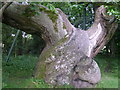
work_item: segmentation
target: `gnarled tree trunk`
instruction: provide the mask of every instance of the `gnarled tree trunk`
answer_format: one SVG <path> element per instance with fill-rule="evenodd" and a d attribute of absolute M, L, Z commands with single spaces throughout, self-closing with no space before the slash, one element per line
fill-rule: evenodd
<path fill-rule="evenodd" d="M 47 7 L 39 6 L 38 12 L 41 12 L 40 15 L 34 15 L 30 17 L 23 15 L 23 13 L 28 7 L 29 9 L 29 5 L 23 5 L 16 3 L 14 3 L 11 5 L 5 10 L 3 19 L 3 23 L 5 23 L 28 33 L 35 34 L 41 37 L 45 40 L 46 44 L 45 48 L 40 56 L 39 61 L 36 65 L 34 76 L 37 78 L 44 78 L 47 83 L 54 85 L 59 85 L 70 84 L 77 88 L 93 87 L 96 83 L 98 83 L 101 78 L 101 75 L 100 70 L 97 64 L 93 59 L 97 54 L 109 40 L 110 40 L 114 33 L 117 27 L 117 25 L 115 22 L 114 17 L 110 16 L 107 16 L 106 13 L 105 9 L 103 5 L 99 7 L 96 11 L 94 24 L 86 31 L 75 28 L 69 21 L 66 16 L 60 9 L 55 9 L 58 11 L 55 13 L 53 12 L 46 8 Z"/>

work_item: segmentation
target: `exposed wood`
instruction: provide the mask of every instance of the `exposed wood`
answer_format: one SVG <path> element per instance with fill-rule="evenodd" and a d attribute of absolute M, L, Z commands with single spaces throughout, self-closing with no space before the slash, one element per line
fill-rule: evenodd
<path fill-rule="evenodd" d="M 107 16 L 106 13 L 106 8 L 105 10 L 104 6 L 102 6 L 96 10 L 95 20 L 93 24 L 89 30 L 88 28 L 88 32 L 87 30 L 89 36 L 91 45 L 90 48 L 93 48 L 89 50 L 91 50 L 91 53 L 90 57 L 92 57 L 92 58 L 97 55 L 97 54 L 103 47 L 112 37 L 115 31 L 116 30 L 118 25 L 117 24 L 116 22 L 115 24 L 115 17 L 113 16 Z"/>

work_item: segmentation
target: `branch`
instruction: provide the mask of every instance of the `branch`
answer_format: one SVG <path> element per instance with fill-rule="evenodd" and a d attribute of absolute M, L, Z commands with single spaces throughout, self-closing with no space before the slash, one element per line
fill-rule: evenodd
<path fill-rule="evenodd" d="M 40 5 L 39 6 L 38 5 L 39 9 L 35 11 L 40 12 L 40 15 L 33 15 L 30 17 L 28 17 L 22 14 L 29 8 L 30 8 L 30 5 L 21 5 L 17 3 L 13 3 L 9 8 L 7 8 L 4 14 L 3 24 L 4 23 L 5 23 L 19 29 L 24 31 L 28 33 L 35 34 L 36 34 L 43 37 L 43 38 L 46 42 L 48 45 L 52 45 L 54 44 L 66 35 L 70 33 L 74 27 L 73 27 L 69 21 L 65 16 L 62 11 L 59 10 L 55 13 L 51 11 L 47 8 Z M 34 11 L 30 11 L 29 13 L 28 11 L 28 14 L 32 14 L 33 12 Z"/>
<path fill-rule="evenodd" d="M 104 46 L 112 37 L 114 33 L 117 28 L 117 23 L 115 22 L 115 18 L 114 16 L 110 16 L 106 15 L 106 10 L 103 5 L 101 6 L 96 10 L 95 19 L 95 20 L 92 26 L 91 25 L 91 29 L 90 27 L 87 32 L 89 36 L 90 43 L 89 52 L 89 56 L 92 57 L 96 56 L 97 54 Z"/>
<path fill-rule="evenodd" d="M 6 9 L 13 3 L 11 2 L 6 2 L 0 10 L 0 21 L 2 21 L 2 17 L 3 13 L 5 10 Z"/>

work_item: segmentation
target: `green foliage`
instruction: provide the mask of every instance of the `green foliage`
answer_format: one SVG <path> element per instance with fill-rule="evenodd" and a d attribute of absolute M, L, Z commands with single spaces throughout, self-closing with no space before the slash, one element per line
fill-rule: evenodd
<path fill-rule="evenodd" d="M 108 59 L 108 56 L 104 55 L 100 55 L 98 54 L 96 58 L 95 56 L 95 59 L 98 64 L 100 68 L 102 73 L 106 72 L 105 71 L 105 68 L 109 65 L 110 65 L 109 68 L 111 70 L 107 71 L 110 73 L 114 73 L 115 76 L 118 76 L 118 57 L 112 57 L 114 58 L 110 57 Z"/>
<path fill-rule="evenodd" d="M 17 37 L 16 43 L 11 54 L 12 55 L 16 56 L 17 55 L 27 54 L 31 54 L 38 55 L 39 56 L 45 46 L 45 44 L 44 40 L 40 37 L 35 35 L 27 34 L 26 33 L 21 31 L 19 34 L 18 39 Z M 3 24 L 2 29 L 2 37 L 3 47 L 4 45 L 3 49 L 3 53 L 6 54 L 8 54 L 8 52 L 12 44 L 16 34 L 17 30 L 18 29 L 15 29 L 7 25 Z"/>
<path fill-rule="evenodd" d="M 53 4 L 56 8 L 60 8 L 68 17 L 68 18 L 73 25 L 78 28 L 78 27 L 83 29 L 84 27 L 84 15 L 85 17 L 84 13 L 84 9 L 86 6 L 86 25 L 87 29 L 90 27 L 93 21 L 94 17 L 94 12 L 92 13 L 93 6 L 91 5 L 93 4 L 88 4 L 86 1 L 86 3 L 72 2 L 53 2 L 55 3 L 50 3 Z"/>
<path fill-rule="evenodd" d="M 52 23 L 56 23 L 56 19 L 58 19 L 58 14 L 52 11 L 51 13 L 51 10 L 46 10 L 48 11 L 44 11 L 48 14 L 49 18 L 54 22 Z"/>
<path fill-rule="evenodd" d="M 38 55 L 39 56 L 45 46 L 46 45 L 44 40 L 38 36 L 34 35 L 32 35 L 33 40 L 27 41 L 32 43 L 29 44 L 30 51 L 31 49 L 31 54 L 36 55 Z M 37 47 L 37 48 L 36 49 L 36 47 Z M 38 49 L 39 49 L 39 50 L 38 51 Z"/>
<path fill-rule="evenodd" d="M 55 13 L 56 13 L 56 11 L 55 7 L 51 4 L 48 3 L 47 6 L 49 9 L 50 10 Z"/>
<path fill-rule="evenodd" d="M 24 13 L 23 14 L 28 17 L 31 17 L 36 15 L 40 15 L 40 11 L 38 11 L 42 9 L 38 6 L 42 4 L 43 3 L 39 2 L 29 2 L 30 6 L 26 8 Z M 44 3 L 43 5 L 47 7 L 49 10 L 47 10 L 53 12 L 53 14 L 56 13 L 56 9 L 55 8 L 52 4 L 48 3 Z"/>
<path fill-rule="evenodd" d="M 2 25 L 2 43 L 4 44 L 3 53 L 8 53 L 10 46 L 11 48 L 12 42 L 13 40 L 17 31 L 17 30 L 7 25 L 3 24 Z"/>
<path fill-rule="evenodd" d="M 113 58 L 107 56 L 101 55 L 97 55 L 97 57 L 95 59 L 99 66 L 101 71 L 101 77 L 102 75 L 101 81 L 97 84 L 97 88 L 118 88 L 118 58 L 117 57 Z M 108 72 L 105 72 L 105 68 L 109 65 L 107 64 L 110 64 L 110 67 Z"/>
<path fill-rule="evenodd" d="M 117 19 L 118 20 L 120 20 L 120 12 L 119 7 L 111 6 L 106 6 L 108 11 L 109 16 L 110 15 L 114 15 Z M 119 3 L 118 6 L 120 6 Z"/>

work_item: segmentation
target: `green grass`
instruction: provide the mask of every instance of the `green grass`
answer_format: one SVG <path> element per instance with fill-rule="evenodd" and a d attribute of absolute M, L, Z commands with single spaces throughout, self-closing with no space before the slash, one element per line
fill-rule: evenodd
<path fill-rule="evenodd" d="M 34 70 L 35 63 L 37 62 L 38 58 L 39 57 L 33 56 L 24 56 L 23 54 L 23 56 L 11 57 L 9 62 L 7 63 L 5 62 L 5 58 L 7 58 L 3 56 L 3 86 L 5 88 L 72 88 L 72 86 L 68 85 L 54 87 L 51 85 L 47 85 L 49 84 L 45 83 L 44 79 L 36 79 L 32 77 L 32 74 Z M 118 88 L 118 70 L 117 59 L 115 58 L 110 58 L 101 56 L 97 56 L 95 59 L 100 67 L 102 75 L 101 81 L 97 84 L 96 88 Z M 106 73 L 105 74 L 104 70 L 107 65 L 107 63 L 110 59 L 112 63 L 111 64 L 111 68 L 110 72 Z"/>
<path fill-rule="evenodd" d="M 101 81 L 97 84 L 97 88 L 118 88 L 118 58 L 116 57 L 117 58 L 112 58 L 107 56 L 97 55 L 97 57 L 95 59 L 99 66 L 101 71 Z M 109 61 L 110 63 L 110 68 L 109 72 L 104 72 L 105 69 L 108 64 Z"/>
<path fill-rule="evenodd" d="M 100 82 L 97 86 L 97 88 L 118 88 L 118 77 L 116 77 L 110 73 L 105 73 L 107 74 L 102 75 L 102 78 Z"/>
<path fill-rule="evenodd" d="M 31 79 L 35 64 L 37 62 L 38 58 L 34 56 L 19 56 L 15 58 L 13 57 L 11 57 L 9 62 L 7 64 L 5 61 L 6 57 L 3 57 L 3 64 L 2 62 L 3 69 L 2 67 L 3 71 L 3 87 L 9 88 L 11 87 L 15 88 L 19 88 L 26 87 L 28 83 L 29 84 L 31 81 Z"/>

